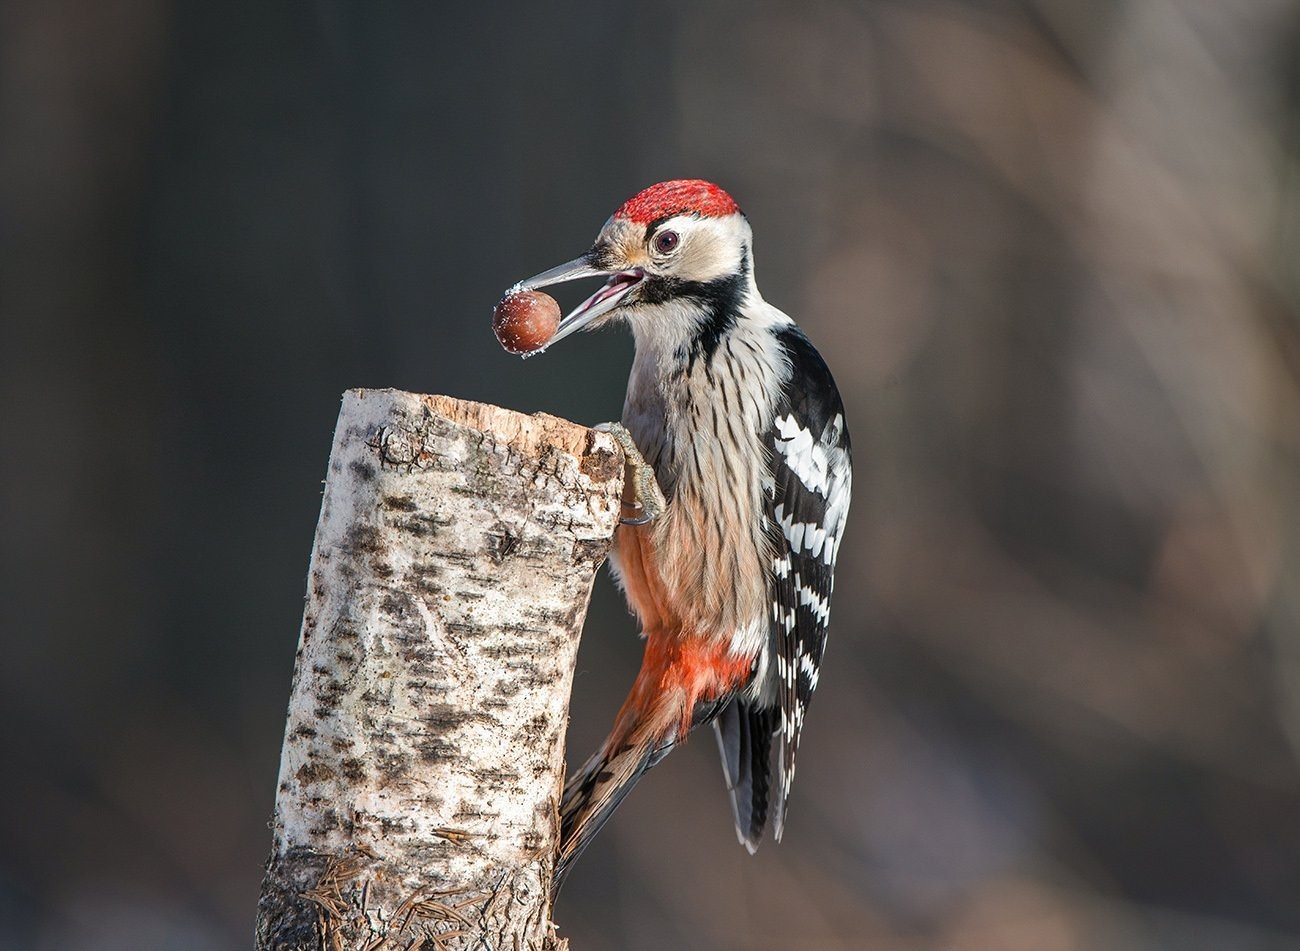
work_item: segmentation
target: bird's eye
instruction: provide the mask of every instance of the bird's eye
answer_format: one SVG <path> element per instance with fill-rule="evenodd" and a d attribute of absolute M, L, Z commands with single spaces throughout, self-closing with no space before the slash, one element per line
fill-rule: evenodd
<path fill-rule="evenodd" d="M 679 235 L 675 232 L 670 230 L 659 233 L 654 240 L 654 245 L 657 252 L 661 254 L 667 254 L 673 251 L 679 245 Z"/>

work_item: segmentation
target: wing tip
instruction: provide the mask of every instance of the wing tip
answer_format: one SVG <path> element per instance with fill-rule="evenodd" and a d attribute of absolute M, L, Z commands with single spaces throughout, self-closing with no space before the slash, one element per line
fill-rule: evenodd
<path fill-rule="evenodd" d="M 773 791 L 779 794 L 779 786 L 774 789 L 770 779 L 770 755 L 775 713 L 771 708 L 751 706 L 748 702 L 738 699 L 729 706 L 715 723 L 737 839 L 751 856 L 756 853 L 774 816 L 770 795 Z"/>
<path fill-rule="evenodd" d="M 750 856 L 756 855 L 762 840 L 761 832 L 756 836 L 747 836 L 738 824 L 736 827 L 737 838 L 740 844 L 744 846 Z"/>

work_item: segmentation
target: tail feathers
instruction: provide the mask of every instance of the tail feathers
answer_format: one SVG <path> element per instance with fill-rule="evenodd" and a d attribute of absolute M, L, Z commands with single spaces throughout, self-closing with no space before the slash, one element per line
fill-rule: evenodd
<path fill-rule="evenodd" d="M 769 818 L 771 786 L 771 749 L 776 723 L 776 709 L 769 707 L 759 707 L 736 697 L 713 721 L 721 755 L 724 774 L 731 799 L 738 841 L 753 855 L 761 842 Z M 779 828 L 775 838 L 781 838 Z"/>
<path fill-rule="evenodd" d="M 561 828 L 560 847 L 553 890 L 558 891 L 573 864 L 645 772 L 659 762 L 675 746 L 675 741 L 671 739 L 632 743 L 622 747 L 612 755 L 607 755 L 603 750 L 594 755 L 566 784 L 560 811 Z"/>

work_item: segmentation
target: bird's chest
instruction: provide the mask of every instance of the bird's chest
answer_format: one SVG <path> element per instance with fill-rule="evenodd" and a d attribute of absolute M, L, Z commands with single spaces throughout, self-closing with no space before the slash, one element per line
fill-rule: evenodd
<path fill-rule="evenodd" d="M 682 487 L 707 496 L 711 490 L 730 495 L 741 489 L 757 489 L 764 476 L 766 459 L 762 433 L 771 426 L 772 402 L 763 367 L 743 362 L 740 355 L 750 356 L 742 347 L 720 347 L 709 357 L 686 361 L 658 360 L 638 353 L 629 381 L 622 420 L 648 463 L 654 468 L 665 496 L 671 499 Z"/>
<path fill-rule="evenodd" d="M 688 366 L 648 366 L 639 356 L 630 379 L 623 422 L 653 469 L 669 504 L 659 521 L 636 532 L 621 532 L 615 555 L 631 596 L 644 624 L 649 616 L 702 633 L 727 636 L 765 616 L 767 572 L 762 524 L 763 486 L 767 471 L 766 453 L 761 440 L 765 413 L 771 421 L 764 389 L 746 391 L 745 382 L 755 371 L 738 367 L 735 356 L 722 349 L 708 363 L 701 359 Z M 634 586 L 651 594 L 642 605 L 632 593 Z"/>
<path fill-rule="evenodd" d="M 689 464 L 691 451 L 697 441 L 707 441 L 709 434 L 699 431 L 692 421 L 699 415 L 698 402 L 686 388 L 676 384 L 669 387 L 655 385 L 654 381 L 639 380 L 634 375 L 624 407 L 623 423 L 647 461 L 655 471 L 661 488 L 668 500 L 673 498 L 682 479 L 691 479 L 695 474 Z"/>

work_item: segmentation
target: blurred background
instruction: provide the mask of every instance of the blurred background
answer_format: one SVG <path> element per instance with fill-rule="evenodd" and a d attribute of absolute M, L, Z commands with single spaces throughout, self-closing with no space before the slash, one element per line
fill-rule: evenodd
<path fill-rule="evenodd" d="M 1300 2 L 1296 0 L 1018 0 L 477 4 L 5 0 L 0 5 L 0 744 L 0 948 L 219 949 L 250 946 L 309 553 L 339 394 L 354 385 L 440 392 L 594 422 L 618 417 L 632 343 L 621 331 L 580 338 L 526 364 L 501 352 L 488 328 L 491 308 L 504 286 L 582 251 L 620 201 L 657 179 L 706 176 L 732 191 L 754 224 L 759 286 L 807 327 L 839 378 L 855 443 L 856 499 L 841 559 L 829 653 L 806 733 L 786 841 L 751 858 L 736 845 L 712 738 L 701 736 L 644 780 L 574 873 L 555 914 L 575 948 L 1028 951 L 1300 948 Z M 639 662 L 633 622 L 602 575 L 581 651 L 569 755 L 579 761 L 603 736 Z"/>

